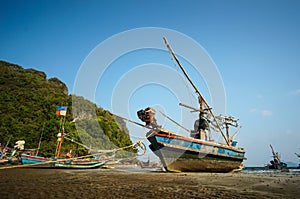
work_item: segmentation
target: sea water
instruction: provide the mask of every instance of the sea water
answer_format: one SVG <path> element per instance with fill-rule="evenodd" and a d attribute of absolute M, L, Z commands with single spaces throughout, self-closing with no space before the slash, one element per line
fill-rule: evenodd
<path fill-rule="evenodd" d="M 270 169 L 263 167 L 247 167 L 241 171 L 242 173 L 251 174 L 268 174 L 287 175 L 300 175 L 300 169 L 294 168 L 289 168 L 281 170 L 271 169 Z"/>
<path fill-rule="evenodd" d="M 277 175 L 300 175 L 300 169 L 294 168 L 288 168 L 284 170 L 269 169 L 265 167 L 245 167 L 241 172 L 241 173 L 248 174 L 258 174 Z M 116 166 L 113 168 L 120 171 L 129 172 L 162 172 L 162 169 L 158 168 L 142 168 L 138 165 L 118 165 L 120 166 Z"/>

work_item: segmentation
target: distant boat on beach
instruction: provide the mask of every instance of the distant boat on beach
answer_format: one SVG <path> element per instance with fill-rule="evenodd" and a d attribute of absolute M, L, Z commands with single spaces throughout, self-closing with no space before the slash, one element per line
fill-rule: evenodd
<path fill-rule="evenodd" d="M 280 156 L 278 152 L 275 152 L 271 144 L 270 145 L 272 153 L 273 160 L 270 161 L 271 164 L 269 164 L 268 163 L 267 168 L 271 169 L 275 169 L 280 170 L 287 169 L 287 164 L 283 162 L 280 160 Z"/>
<path fill-rule="evenodd" d="M 22 153 L 23 148 L 22 148 L 25 142 L 24 140 L 20 140 L 16 142 L 14 148 L 7 147 L 12 137 L 11 135 L 7 142 L 5 146 L 3 147 L 2 148 L 0 143 L 0 165 L 16 165 L 20 163 L 20 153 Z"/>
<path fill-rule="evenodd" d="M 12 154 L 11 150 L 6 147 L 0 147 L 0 165 L 8 164 L 12 163 L 13 159 L 13 157 L 15 161 L 16 159 L 13 156 L 12 158 Z"/>
<path fill-rule="evenodd" d="M 141 168 L 149 168 L 153 169 L 151 168 L 158 169 L 156 168 L 161 169 L 163 166 L 161 164 L 153 162 L 150 161 L 150 157 L 148 157 L 148 161 L 146 162 L 140 161 L 140 164 Z"/>
<path fill-rule="evenodd" d="M 26 154 L 22 154 L 21 157 L 21 163 L 27 167 L 31 167 L 38 168 L 36 167 L 43 168 L 58 168 L 79 169 L 85 169 L 98 168 L 106 164 L 108 162 L 106 161 L 102 161 L 95 159 L 66 159 L 46 158 L 41 156 L 37 156 Z"/>
<path fill-rule="evenodd" d="M 9 164 L 10 164 L 13 157 L 11 156 L 13 156 L 12 149 L 11 149 L 7 147 L 9 143 L 12 136 L 8 139 L 8 140 L 6 145 L 3 148 L 1 142 L 0 144 L 0 165 Z"/>
<path fill-rule="evenodd" d="M 159 157 L 166 171 L 183 172 L 226 172 L 239 171 L 243 168 L 242 163 L 245 159 L 245 150 L 237 146 L 237 143 L 234 139 L 240 128 L 231 136 L 229 132 L 229 126 L 238 127 L 237 119 L 231 116 L 227 116 L 221 115 L 216 117 L 205 99 L 188 75 L 176 56 L 166 39 L 164 38 L 166 45 L 183 73 L 198 95 L 199 108 L 195 108 L 181 103 L 179 105 L 199 113 L 199 118 L 195 121 L 194 130 L 190 130 L 184 127 L 165 114 L 160 112 L 166 117 L 177 125 L 190 133 L 190 137 L 180 135 L 163 128 L 157 124 L 155 117 L 156 111 L 150 107 L 141 110 L 137 112 L 139 119 L 146 123 L 145 126 L 134 121 L 124 118 L 126 120 L 147 128 L 151 130 L 146 135 L 146 136 L 150 143 L 149 147 L 153 151 L 155 155 Z M 207 134 L 210 132 L 210 128 L 212 128 L 216 131 L 220 132 L 224 139 L 225 143 L 214 142 Z M 221 127 L 226 128 L 226 135 L 225 135 Z"/>
<path fill-rule="evenodd" d="M 74 158 L 71 156 L 71 152 L 67 153 L 66 158 L 61 158 L 60 156 L 62 143 L 64 138 L 68 137 L 65 137 L 64 126 L 65 119 L 67 108 L 68 107 L 62 107 L 58 106 L 56 112 L 57 116 L 63 116 L 63 119 L 61 121 L 60 131 L 58 134 L 58 141 L 55 156 L 52 158 L 48 158 L 32 154 L 27 154 L 25 153 L 21 154 L 21 163 L 27 167 L 33 167 L 38 168 L 36 167 L 49 168 L 56 168 L 79 169 L 87 169 L 98 168 L 104 165 L 109 161 L 96 158 L 90 158 L 92 157 L 86 158 Z"/>

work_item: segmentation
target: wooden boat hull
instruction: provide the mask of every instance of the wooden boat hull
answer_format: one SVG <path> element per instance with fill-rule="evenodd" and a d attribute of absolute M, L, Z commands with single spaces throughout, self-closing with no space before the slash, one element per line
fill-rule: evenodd
<path fill-rule="evenodd" d="M 183 172 L 230 172 L 234 170 L 239 168 L 241 164 L 246 158 L 243 157 L 245 153 L 243 149 L 218 143 L 206 141 L 178 135 L 163 129 L 157 132 L 151 130 L 147 136 L 151 144 L 150 148 L 160 159 L 163 164 L 164 168 L 168 171 Z"/>

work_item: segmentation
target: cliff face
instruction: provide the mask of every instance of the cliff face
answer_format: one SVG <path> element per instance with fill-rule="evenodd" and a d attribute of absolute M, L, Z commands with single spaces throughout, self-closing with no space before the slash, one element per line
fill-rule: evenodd
<path fill-rule="evenodd" d="M 66 85 L 61 81 L 57 78 L 50 78 L 48 81 L 54 85 L 59 89 L 65 94 L 68 95 L 68 89 Z"/>
<path fill-rule="evenodd" d="M 50 156 L 54 152 L 56 147 L 57 135 L 61 118 L 55 115 L 56 106 L 68 106 L 65 129 L 75 140 L 81 142 L 82 136 L 79 135 L 75 125 L 74 120 L 78 120 L 81 125 L 80 132 L 97 148 L 114 147 L 106 145 L 102 139 L 106 142 L 111 141 L 115 146 L 120 147 L 131 144 L 127 130 L 122 122 L 122 128 L 118 126 L 116 121 L 109 112 L 97 107 L 94 103 L 90 102 L 79 96 L 68 95 L 68 88 L 62 81 L 55 77 L 48 79 L 45 73 L 34 69 L 24 69 L 20 66 L 6 62 L 0 60 L 0 143 L 5 144 L 12 135 L 12 138 L 9 145 L 11 148 L 17 140 L 25 140 L 25 144 L 26 148 L 36 148 L 42 131 L 43 133 L 41 148 L 40 152 Z M 93 126 L 96 122 L 103 130 L 100 135 Z M 72 143 L 65 141 L 65 151 Z M 83 148 L 80 153 L 85 153 Z M 73 107 L 71 103 L 75 103 Z"/>

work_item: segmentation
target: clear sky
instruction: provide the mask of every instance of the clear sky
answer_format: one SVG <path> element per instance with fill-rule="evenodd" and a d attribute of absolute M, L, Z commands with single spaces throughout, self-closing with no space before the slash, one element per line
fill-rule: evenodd
<path fill-rule="evenodd" d="M 178 1 L 174 0 L 156 1 L 133 0 L 123 1 L 83 1 L 66 0 L 62 1 L 48 0 L 40 1 L 28 0 L 6 1 L 0 0 L 0 59 L 26 67 L 44 71 L 49 77 L 57 77 L 68 85 L 69 93 L 72 93 L 79 70 L 87 56 L 102 42 L 119 33 L 136 28 L 153 27 L 165 28 L 179 32 L 191 38 L 202 46 L 212 59 L 218 70 L 224 85 L 226 96 L 226 113 L 236 116 L 243 127 L 237 137 L 240 146 L 246 148 L 247 166 L 264 166 L 271 158 L 270 144 L 281 153 L 283 161 L 300 162 L 294 153 L 300 151 L 300 122 L 299 118 L 300 106 L 300 12 L 300 2 L 296 0 L 250 0 L 241 1 L 237 0 L 217 1 L 192 0 Z M 123 55 L 112 63 L 112 67 L 105 72 L 106 77 L 100 80 L 94 102 L 108 110 L 112 110 L 110 99 L 117 82 L 122 80 L 122 75 L 127 74 L 141 64 L 156 63 L 171 66 L 171 70 L 176 70 L 168 53 L 148 50 Z M 135 115 L 136 109 L 145 108 L 146 104 L 159 107 L 175 118 L 177 113 L 181 111 L 173 94 L 161 85 L 146 85 L 132 93 L 128 107 L 130 118 L 139 121 Z M 204 81 L 200 79 L 196 81 L 198 88 L 204 89 L 204 94 L 210 95 L 207 90 L 208 85 L 201 85 Z M 149 91 L 156 90 L 160 94 L 153 98 L 149 97 Z M 116 48 L 112 45 L 109 51 L 114 52 Z M 162 100 L 169 97 L 171 101 Z M 173 82 L 173 86 L 181 82 Z M 192 129 L 192 121 L 188 127 Z M 194 99 L 190 98 L 187 104 Z M 120 71 L 120 66 L 125 66 Z M 168 79 L 167 75 L 163 76 Z"/>

